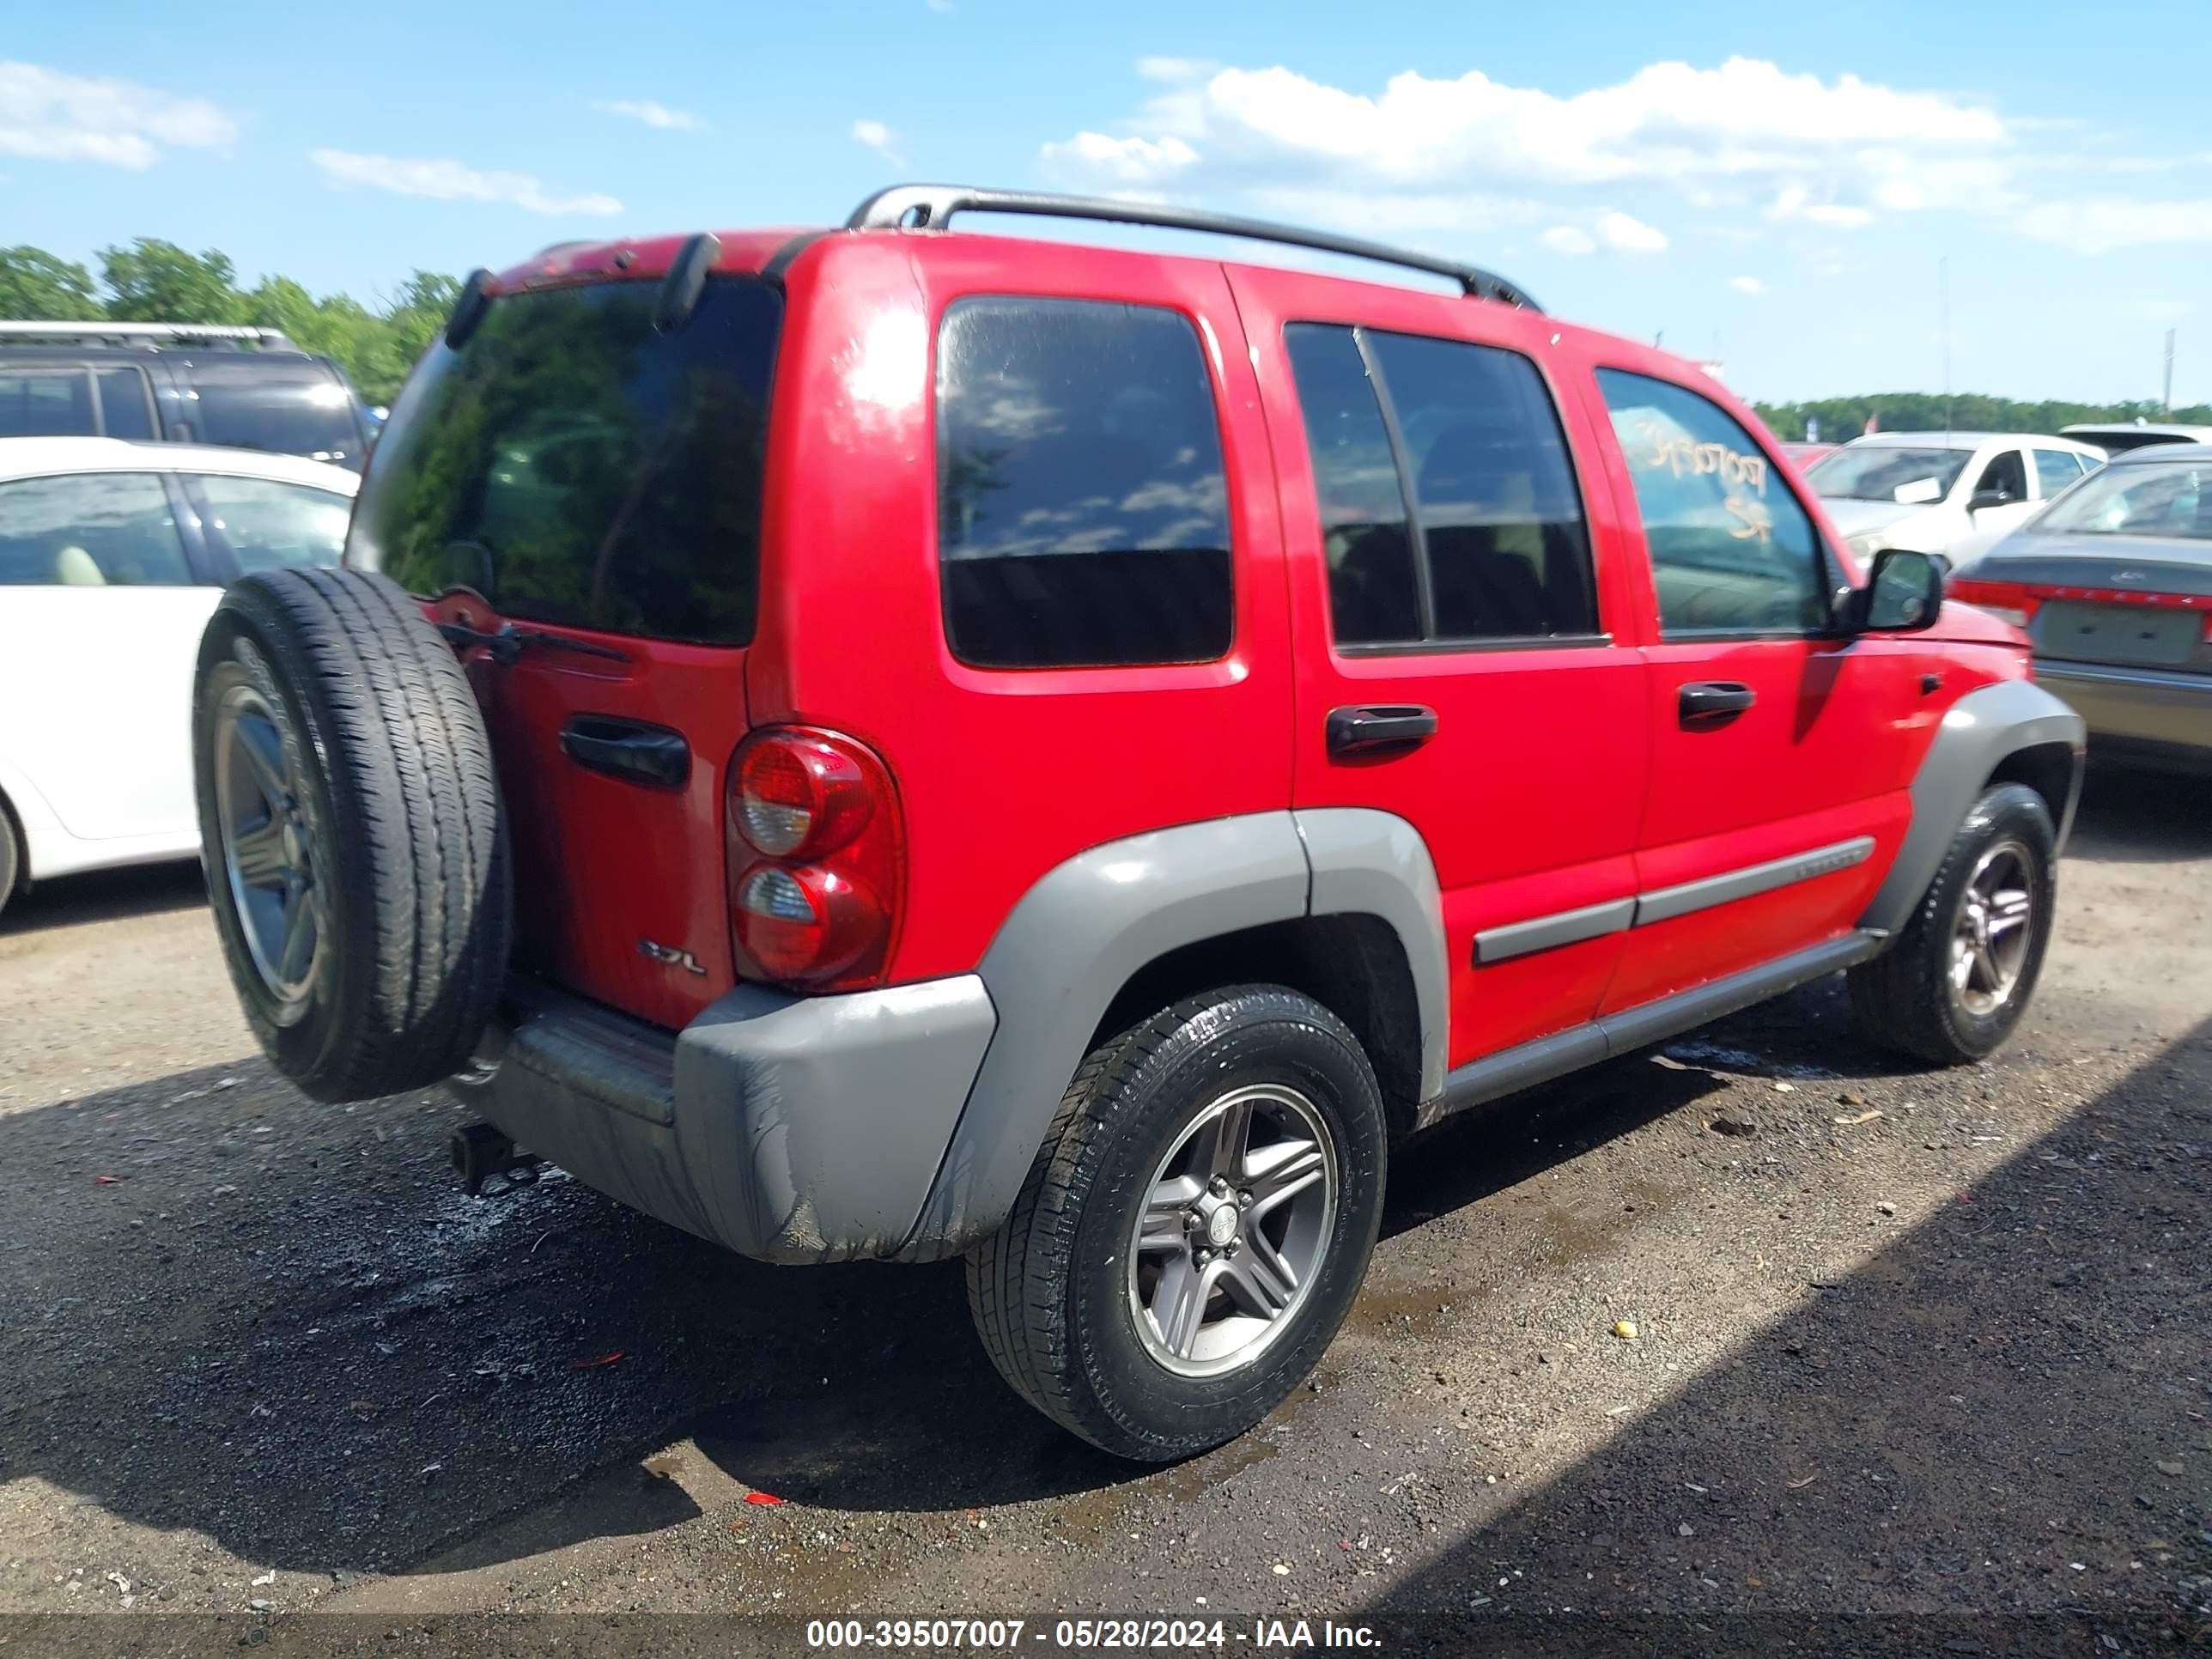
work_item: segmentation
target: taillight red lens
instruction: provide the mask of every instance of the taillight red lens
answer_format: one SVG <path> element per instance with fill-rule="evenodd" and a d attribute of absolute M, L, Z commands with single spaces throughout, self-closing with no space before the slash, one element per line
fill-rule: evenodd
<path fill-rule="evenodd" d="M 1954 576 L 1947 584 L 1947 597 L 1982 608 L 2017 627 L 2027 627 L 2040 602 L 2019 584 Z"/>
<path fill-rule="evenodd" d="M 902 887 L 903 848 L 896 793 L 885 767 L 866 746 L 838 734 L 801 727 L 776 727 L 749 736 L 732 759 L 726 802 L 728 873 L 733 944 L 740 975 L 815 990 L 849 990 L 879 982 L 890 956 Z"/>

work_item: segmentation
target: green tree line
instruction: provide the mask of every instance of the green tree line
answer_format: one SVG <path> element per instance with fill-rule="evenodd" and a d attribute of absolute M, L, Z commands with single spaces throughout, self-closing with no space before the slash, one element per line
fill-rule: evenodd
<path fill-rule="evenodd" d="M 414 362 L 441 327 L 459 293 L 459 283 L 449 276 L 417 270 L 388 301 L 373 308 L 343 293 L 316 297 L 288 276 L 264 276 L 253 288 L 242 287 L 229 257 L 213 250 L 196 254 L 169 241 L 144 238 L 98 252 L 98 282 L 86 266 L 30 245 L 0 248 L 0 318 L 10 320 L 135 321 L 253 325 L 279 329 L 300 348 L 336 359 L 370 404 L 389 404 Z"/>
<path fill-rule="evenodd" d="M 1890 431 L 1938 430 L 2056 433 L 2067 423 L 2149 421 L 2212 425 L 2212 406 L 2197 405 L 2165 411 L 2150 400 L 2097 404 L 2053 400 L 2031 402 L 1965 393 L 1946 399 L 1942 394 L 1897 392 L 1787 403 L 1754 404 L 1757 413 L 1779 439 L 1795 441 L 1806 438 L 1808 418 L 1817 418 L 1821 441 L 1841 442 L 1862 434 L 1870 417 L 1879 417 L 1880 429 Z"/>

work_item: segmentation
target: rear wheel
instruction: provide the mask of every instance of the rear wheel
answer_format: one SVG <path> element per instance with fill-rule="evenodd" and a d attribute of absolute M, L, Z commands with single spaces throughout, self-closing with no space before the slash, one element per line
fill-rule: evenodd
<path fill-rule="evenodd" d="M 1029 1402 L 1092 1443 L 1133 1460 L 1164 1461 L 1194 1454 L 1253 1427 L 1313 1369 L 1355 1297 L 1380 1224 L 1386 1130 L 1378 1086 L 1356 1038 L 1322 1006 L 1285 988 L 1254 985 L 1185 1000 L 1095 1050 L 1073 1080 L 1007 1224 L 968 1258 L 970 1310 L 997 1368 Z"/>
<path fill-rule="evenodd" d="M 1983 1058 L 2002 1045 L 2024 1013 L 2040 969 L 2052 925 L 2056 890 L 2056 832 L 2042 798 L 2024 786 L 2008 783 L 1987 791 L 1970 811 L 1919 907 L 1889 951 L 1847 975 L 1851 1004 L 1862 1036 L 1880 1045 L 1937 1065 L 1960 1065 Z"/>
<path fill-rule="evenodd" d="M 401 589 L 379 575 L 346 570 L 293 570 L 250 577 L 229 588 L 203 637 L 193 703 L 196 784 L 210 898 L 234 982 L 257 1037 L 279 1070 L 318 1099 L 357 1100 L 422 1085 L 463 1067 L 494 1009 L 507 957 L 509 902 L 504 834 L 489 742 L 465 678 L 448 647 Z"/>
<path fill-rule="evenodd" d="M 0 798 L 0 913 L 4 911 L 22 880 L 23 851 L 12 812 L 4 798 Z"/>

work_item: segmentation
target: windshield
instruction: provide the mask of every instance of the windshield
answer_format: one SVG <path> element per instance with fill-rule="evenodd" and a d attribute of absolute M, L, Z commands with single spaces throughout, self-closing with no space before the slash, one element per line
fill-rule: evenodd
<path fill-rule="evenodd" d="M 2034 526 L 2039 532 L 2060 533 L 2176 538 L 2212 541 L 2212 462 L 2191 461 L 2124 464 L 2098 471 L 2054 503 Z"/>
<path fill-rule="evenodd" d="M 1914 504 L 1928 504 L 1945 498 L 1973 453 L 1971 448 L 1884 447 L 1845 447 L 1815 464 L 1804 475 L 1821 497 Z"/>
<path fill-rule="evenodd" d="M 745 644 L 753 634 L 769 384 L 781 319 L 781 296 L 755 279 L 710 279 L 690 320 L 667 334 L 653 326 L 659 283 L 629 280 L 497 298 L 458 353 L 440 342 L 422 362 L 392 411 L 352 523 L 347 562 L 384 572 L 421 597 L 472 589 L 506 617 L 710 644 Z"/>

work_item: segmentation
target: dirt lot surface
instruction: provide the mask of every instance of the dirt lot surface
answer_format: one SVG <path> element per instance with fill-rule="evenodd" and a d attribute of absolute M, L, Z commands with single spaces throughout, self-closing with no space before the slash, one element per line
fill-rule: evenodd
<path fill-rule="evenodd" d="M 1564 1634 L 1674 1652 L 1778 1650 L 1820 1633 L 1864 1651 L 2136 1651 L 2212 1638 L 2212 791 L 2119 775 L 2094 779 L 2063 877 L 2062 923 L 2035 1009 L 1996 1062 L 1947 1075 L 1899 1068 L 1850 1037 L 1836 982 L 1449 1126 L 1401 1155 L 1370 1283 L 1316 1383 L 1245 1440 L 1175 1469 L 1133 1472 L 1066 1438 L 1004 1390 L 970 1334 L 957 1267 L 776 1270 L 732 1258 L 558 1178 L 500 1200 L 464 1198 L 444 1162 L 458 1109 L 436 1094 L 337 1109 L 306 1103 L 262 1062 L 238 1017 L 191 870 L 58 883 L 0 922 L 0 1613 L 116 1613 L 95 1625 L 0 1619 L 0 1653 L 99 1641 L 149 1654 L 211 1625 L 149 1614 L 224 1613 L 219 1644 L 401 1652 L 449 1613 L 672 1613 L 1222 1617 L 1243 1651 L 1255 1617 L 1366 1623 L 1386 1650 L 1506 1650 Z M 520 1653 L 568 1627 L 557 1620 L 471 1629 Z"/>

